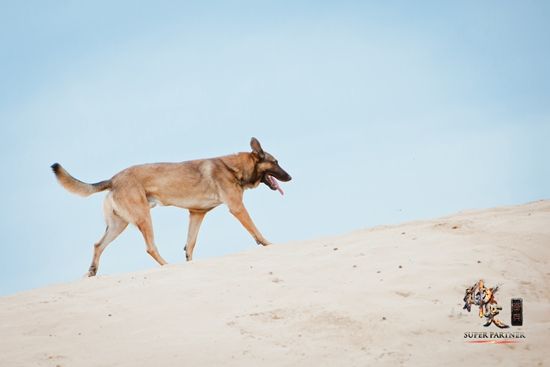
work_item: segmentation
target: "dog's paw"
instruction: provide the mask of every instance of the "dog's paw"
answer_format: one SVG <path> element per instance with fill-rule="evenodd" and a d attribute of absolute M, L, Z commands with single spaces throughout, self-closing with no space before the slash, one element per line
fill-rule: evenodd
<path fill-rule="evenodd" d="M 260 239 L 262 240 L 256 240 L 257 244 L 263 246 L 267 246 L 272 245 L 272 243 L 264 239 Z"/>
<path fill-rule="evenodd" d="M 92 277 L 96 275 L 97 273 L 97 268 L 93 266 L 88 270 L 88 272 L 83 275 L 84 278 L 88 277 Z"/>

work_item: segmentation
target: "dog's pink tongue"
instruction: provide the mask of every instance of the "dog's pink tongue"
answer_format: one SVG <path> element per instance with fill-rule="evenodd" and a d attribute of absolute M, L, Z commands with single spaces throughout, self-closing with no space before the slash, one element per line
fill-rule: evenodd
<path fill-rule="evenodd" d="M 270 176 L 271 180 L 271 181 L 279 192 L 280 192 L 280 194 L 284 196 L 284 192 L 278 183 L 277 179 L 273 178 L 275 177 Z"/>

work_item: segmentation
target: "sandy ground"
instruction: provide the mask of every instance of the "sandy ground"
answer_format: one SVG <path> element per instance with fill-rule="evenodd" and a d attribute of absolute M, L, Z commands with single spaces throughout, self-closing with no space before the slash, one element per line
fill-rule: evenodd
<path fill-rule="evenodd" d="M 130 274 L 91 278 L 0 298 L 0 366 L 322 366 L 394 366 L 467 365 L 527 366 L 550 365 L 550 200 L 525 205 L 459 213 L 445 218 L 361 230 L 342 236 L 253 249 L 244 253 Z M 504 308 L 499 317 L 510 324 L 510 298 L 522 297 L 524 301 L 524 326 L 507 329 L 524 332 L 526 338 L 515 344 L 468 344 L 463 335 L 468 331 L 499 331 L 495 326 L 484 328 L 478 315 L 461 310 L 464 290 L 481 278 L 489 285 L 501 285 L 495 298 Z"/>

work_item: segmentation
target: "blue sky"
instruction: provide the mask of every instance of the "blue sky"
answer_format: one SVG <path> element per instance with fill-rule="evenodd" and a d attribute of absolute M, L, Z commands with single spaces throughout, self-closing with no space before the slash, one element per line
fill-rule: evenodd
<path fill-rule="evenodd" d="M 342 233 L 360 228 L 444 215 L 463 209 L 516 204 L 550 197 L 550 47 L 550 7 L 546 1 L 426 2 L 271 1 L 229 2 L 29 1 L 0 4 L 0 119 L 3 207 L 1 217 L 0 295 L 79 278 L 90 265 L 93 243 L 101 237 L 104 227 L 101 207 L 104 193 L 83 199 L 65 192 L 56 182 L 48 167 L 57 160 L 79 179 L 91 182 L 106 179 L 131 164 L 161 161 L 180 161 L 246 151 L 251 135 L 259 138 L 265 149 L 275 155 L 295 180 L 285 185 L 285 198 L 263 187 L 246 193 L 245 201 L 258 227 L 271 242 L 280 243 Z M 195 260 L 251 249 L 256 244 L 223 206 L 206 216 L 195 252 Z M 155 267 L 136 228 L 129 228 L 106 250 L 98 274 L 111 274 Z M 188 213 L 176 208 L 155 208 L 153 218 L 157 247 L 169 262 L 183 262 Z"/>

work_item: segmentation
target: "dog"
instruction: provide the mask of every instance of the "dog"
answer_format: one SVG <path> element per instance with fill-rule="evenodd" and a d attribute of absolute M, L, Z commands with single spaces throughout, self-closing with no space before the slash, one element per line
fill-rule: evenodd
<path fill-rule="evenodd" d="M 279 164 L 276 158 L 263 150 L 259 141 L 253 137 L 249 143 L 253 151 L 206 159 L 202 159 L 173 163 L 157 163 L 132 166 L 114 175 L 111 179 L 91 184 L 85 183 L 71 176 L 59 163 L 54 163 L 51 167 L 59 182 L 65 189 L 75 194 L 86 197 L 92 194 L 108 190 L 103 207 L 106 224 L 106 230 L 101 239 L 95 244 L 92 262 L 87 273 L 89 277 L 97 275 L 100 257 L 105 248 L 125 230 L 129 223 L 134 224 L 141 232 L 145 240 L 147 253 L 162 266 L 167 263 L 159 253 L 154 240 L 150 209 L 157 205 L 181 207 L 189 210 L 189 225 L 187 241 L 184 249 L 187 261 L 191 261 L 201 223 L 208 212 L 221 204 L 226 204 L 230 211 L 260 245 L 266 246 L 270 244 L 256 227 L 243 203 L 244 190 L 258 187 L 261 182 L 270 188 L 284 194 L 277 180 L 287 182 L 293 179 Z"/>

